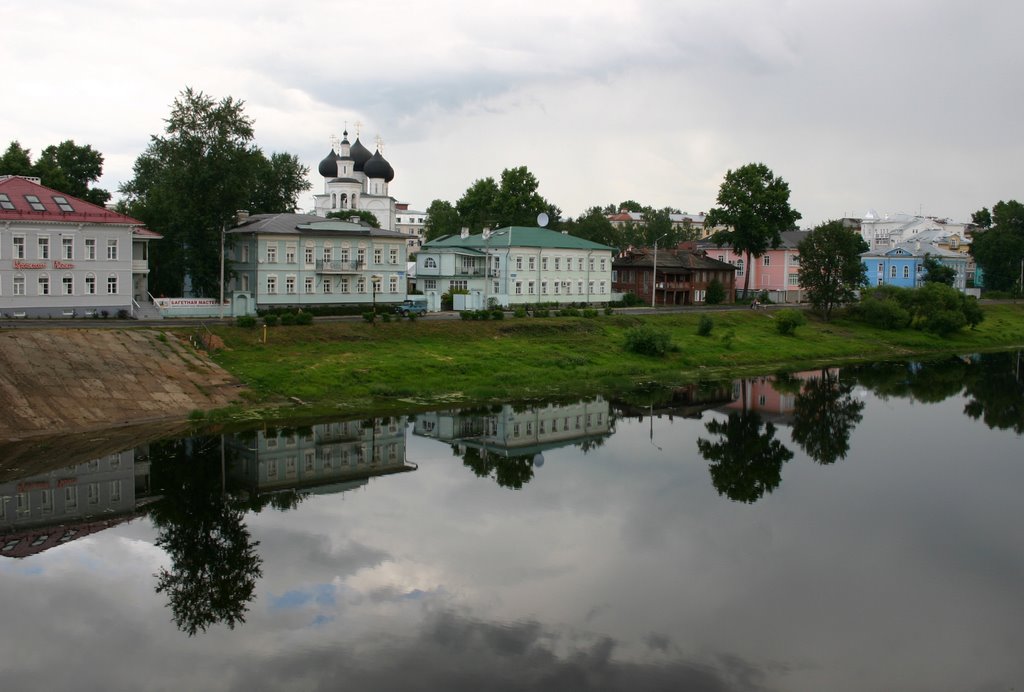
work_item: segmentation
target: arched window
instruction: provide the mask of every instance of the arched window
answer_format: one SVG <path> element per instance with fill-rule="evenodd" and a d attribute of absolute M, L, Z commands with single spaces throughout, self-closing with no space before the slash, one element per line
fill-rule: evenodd
<path fill-rule="evenodd" d="M 437 268 L 437 264 L 435 259 L 431 257 L 427 257 L 424 261 L 424 268 Z"/>
<path fill-rule="evenodd" d="M 332 209 L 337 208 L 337 195 L 334 193 L 332 193 L 331 198 L 331 207 Z"/>
<path fill-rule="evenodd" d="M 736 272 L 736 276 L 744 276 L 744 260 L 738 259 L 736 263 L 737 270 Z"/>
<path fill-rule="evenodd" d="M 344 210 L 348 208 L 348 195 L 344 193 L 341 196 L 341 206 Z"/>

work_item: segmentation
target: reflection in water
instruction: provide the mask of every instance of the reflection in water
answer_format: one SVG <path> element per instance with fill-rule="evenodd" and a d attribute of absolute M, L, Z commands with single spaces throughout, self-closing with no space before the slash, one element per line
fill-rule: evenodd
<path fill-rule="evenodd" d="M 164 549 L 170 560 L 170 569 L 160 567 L 156 591 L 167 595 L 176 625 L 191 636 L 219 622 L 232 629 L 243 621 L 258 580 L 262 574 L 262 561 L 256 551 L 256 545 L 243 522 L 244 510 L 224 482 L 224 465 L 231 462 L 219 437 L 200 437 L 157 443 L 150 448 L 154 483 L 164 494 L 163 499 L 152 507 L 151 517 L 159 532 L 156 545 Z"/>
<path fill-rule="evenodd" d="M 1019 434 L 1024 433 L 1024 352 L 1019 351 L 1015 353 L 999 353 L 983 354 L 974 358 L 965 383 L 965 393 L 969 400 L 965 407 L 965 414 L 974 419 L 981 419 L 991 429 L 1010 429 Z"/>
<path fill-rule="evenodd" d="M 849 440 L 854 428 L 861 420 L 865 403 L 857 400 L 852 396 L 853 387 L 851 383 L 840 381 L 838 372 L 823 368 L 818 377 L 806 379 L 795 400 L 791 432 L 793 440 L 813 459 L 821 464 L 831 464 L 846 457 L 849 451 Z"/>
<path fill-rule="evenodd" d="M 534 477 L 534 469 L 543 466 L 545 451 L 574 444 L 585 453 L 600 446 L 606 438 L 614 432 L 614 421 L 608 401 L 599 397 L 588 401 L 532 407 L 504 405 L 483 409 L 437 411 L 417 415 L 414 430 L 415 434 L 448 442 L 456 456 L 479 477 L 491 478 L 502 487 L 520 489 Z"/>
<path fill-rule="evenodd" d="M 701 454 L 710 464 L 709 468 L 713 484 L 719 493 L 735 501 L 752 503 L 777 487 L 781 480 L 782 465 L 793 457 L 793 453 L 775 438 L 776 429 L 773 423 L 764 421 L 757 411 L 731 412 L 725 421 L 710 419 L 705 425 L 708 433 L 720 437 L 717 441 L 700 438 L 696 442 Z"/>

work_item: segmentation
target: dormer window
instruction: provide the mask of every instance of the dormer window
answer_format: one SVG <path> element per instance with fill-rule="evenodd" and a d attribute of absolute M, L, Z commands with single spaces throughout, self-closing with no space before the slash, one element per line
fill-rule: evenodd
<path fill-rule="evenodd" d="M 0 193 L 0 209 L 7 210 L 14 210 L 15 206 L 6 193 Z"/>
<path fill-rule="evenodd" d="M 26 201 L 29 203 L 33 210 L 38 211 L 44 211 L 47 209 L 45 207 L 38 197 L 39 196 L 26 194 L 25 197 Z"/>

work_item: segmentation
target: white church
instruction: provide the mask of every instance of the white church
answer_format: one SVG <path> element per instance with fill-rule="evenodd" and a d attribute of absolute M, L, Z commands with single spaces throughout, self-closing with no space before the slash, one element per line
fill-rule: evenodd
<path fill-rule="evenodd" d="M 319 163 L 318 172 L 325 179 L 323 193 L 314 195 L 314 214 L 325 218 L 328 213 L 355 210 L 369 211 L 376 216 L 382 229 L 395 230 L 396 200 L 388 193 L 388 185 L 394 177 L 394 169 L 381 154 L 379 142 L 376 152 L 372 154 L 360 141 L 358 134 L 354 143 L 349 144 L 347 129 L 336 151 L 333 145 L 329 154 Z"/>

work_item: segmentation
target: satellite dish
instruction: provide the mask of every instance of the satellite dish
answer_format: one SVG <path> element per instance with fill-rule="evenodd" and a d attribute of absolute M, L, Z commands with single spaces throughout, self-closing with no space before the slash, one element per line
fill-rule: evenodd
<path fill-rule="evenodd" d="M 546 226 L 549 222 L 549 218 L 548 213 L 542 212 L 537 215 L 537 225 L 542 228 Z"/>

